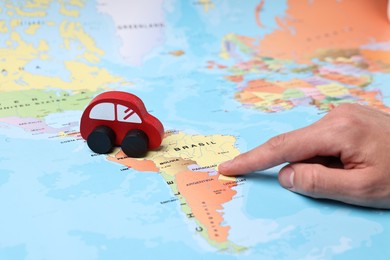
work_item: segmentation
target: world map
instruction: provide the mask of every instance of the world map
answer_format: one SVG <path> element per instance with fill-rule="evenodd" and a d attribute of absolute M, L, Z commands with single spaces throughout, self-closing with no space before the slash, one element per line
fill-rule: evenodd
<path fill-rule="evenodd" d="M 388 232 L 390 225 L 389 211 L 362 208 L 324 200 L 315 200 L 292 193 L 280 187 L 276 175 L 282 166 L 244 176 L 228 177 L 218 174 L 219 164 L 257 146 L 275 135 L 312 124 L 341 103 L 357 103 L 390 112 L 390 23 L 386 18 L 387 0 L 337 0 L 219 1 L 135 0 L 1 1 L 0 6 L 0 178 L 0 259 L 136 259 L 140 258 L 231 259 L 389 259 Z M 117 147 L 109 154 L 97 154 L 92 152 L 80 135 L 80 117 L 85 107 L 97 94 L 112 90 L 132 92 L 143 100 L 149 112 L 161 120 L 166 131 L 160 149 L 149 151 L 144 158 L 129 158 Z"/>

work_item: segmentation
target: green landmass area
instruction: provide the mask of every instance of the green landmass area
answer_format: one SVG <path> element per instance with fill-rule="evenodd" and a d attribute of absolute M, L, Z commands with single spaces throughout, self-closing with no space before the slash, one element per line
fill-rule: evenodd
<path fill-rule="evenodd" d="M 77 91 L 69 92 L 61 90 L 51 90 L 47 91 L 41 90 L 24 90 L 26 91 L 3 92 L 0 96 L 0 117 L 8 117 L 12 116 L 41 118 L 46 116 L 49 114 L 72 110 L 83 110 L 89 102 L 97 93 L 101 92 L 101 90 L 97 91 Z"/>

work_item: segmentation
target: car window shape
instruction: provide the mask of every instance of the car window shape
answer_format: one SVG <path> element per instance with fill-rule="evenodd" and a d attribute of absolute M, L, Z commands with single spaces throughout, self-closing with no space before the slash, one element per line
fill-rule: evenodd
<path fill-rule="evenodd" d="M 143 122 L 136 112 L 130 108 L 129 107 L 118 104 L 117 107 L 117 120 L 121 122 L 137 123 L 139 124 Z"/>
<path fill-rule="evenodd" d="M 94 106 L 91 110 L 89 116 L 91 119 L 106 120 L 111 121 L 115 121 L 115 105 L 112 103 L 104 102 L 106 103 L 101 103 Z"/>

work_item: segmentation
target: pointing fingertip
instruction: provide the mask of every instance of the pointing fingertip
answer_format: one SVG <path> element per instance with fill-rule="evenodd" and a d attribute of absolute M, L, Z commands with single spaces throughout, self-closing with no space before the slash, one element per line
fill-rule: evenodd
<path fill-rule="evenodd" d="M 222 174 L 224 174 L 228 172 L 230 167 L 231 167 L 232 163 L 233 160 L 230 160 L 226 161 L 222 163 L 218 166 L 218 171 Z"/>
<path fill-rule="evenodd" d="M 279 181 L 282 187 L 287 188 L 285 189 L 290 189 L 294 187 L 294 171 L 292 167 L 290 166 L 286 166 L 280 171 L 279 176 Z"/>

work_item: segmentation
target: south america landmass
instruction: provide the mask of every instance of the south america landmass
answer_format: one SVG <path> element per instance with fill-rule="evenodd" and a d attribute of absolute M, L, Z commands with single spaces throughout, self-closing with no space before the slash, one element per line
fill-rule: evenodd
<path fill-rule="evenodd" d="M 223 204 L 227 203 L 231 201 L 236 192 L 233 188 L 246 179 L 238 179 L 234 177 L 226 177 L 219 174 L 216 169 L 219 164 L 224 161 L 232 158 L 240 153 L 235 146 L 236 137 L 223 135 L 191 135 L 183 132 L 167 131 L 159 150 L 151 151 L 143 158 L 129 158 L 118 148 L 108 155 L 107 160 L 121 164 L 139 171 L 156 172 L 160 174 L 180 203 L 181 211 L 190 219 L 194 220 L 197 225 L 196 231 L 212 246 L 220 251 L 239 252 L 247 249 L 243 246 L 240 246 L 229 240 L 229 234 L 230 226 L 222 224 L 224 220 L 223 215 Z"/>

